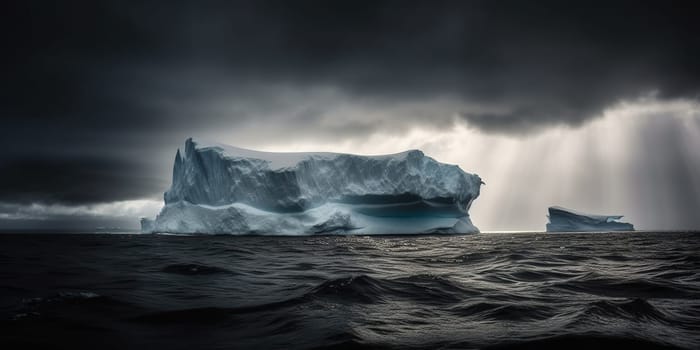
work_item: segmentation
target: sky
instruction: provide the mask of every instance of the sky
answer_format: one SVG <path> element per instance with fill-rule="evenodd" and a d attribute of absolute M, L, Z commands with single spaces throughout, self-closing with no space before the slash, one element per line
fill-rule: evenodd
<path fill-rule="evenodd" d="M 0 230 L 137 228 L 139 216 L 154 216 L 162 205 L 162 196 L 169 186 L 175 152 L 190 135 L 242 147 L 272 151 L 323 151 L 368 154 L 394 153 L 415 148 L 438 160 L 480 175 L 486 183 L 471 210 L 472 221 L 483 231 L 544 230 L 547 206 L 558 205 L 596 213 L 622 214 L 640 230 L 700 230 L 700 35 L 697 6 L 691 1 L 215 1 L 30 1 L 3 3 L 3 76 L 0 88 Z"/>

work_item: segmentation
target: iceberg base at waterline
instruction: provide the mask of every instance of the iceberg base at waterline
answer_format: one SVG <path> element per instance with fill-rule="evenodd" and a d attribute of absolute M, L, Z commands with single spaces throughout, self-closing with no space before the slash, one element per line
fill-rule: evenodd
<path fill-rule="evenodd" d="M 421 215 L 411 216 L 377 216 L 363 213 L 363 207 L 341 203 L 328 203 L 316 208 L 296 213 L 267 212 L 239 203 L 218 207 L 191 204 L 185 201 L 166 205 L 155 220 L 142 219 L 142 232 L 182 233 L 197 234 L 258 234 L 291 235 L 328 234 L 404 234 L 427 233 L 474 233 L 479 232 L 468 216 L 456 217 L 446 217 Z M 396 206 L 408 206 L 405 204 L 389 205 L 385 210 L 396 210 Z M 375 212 L 382 209 L 375 206 L 371 209 Z"/>

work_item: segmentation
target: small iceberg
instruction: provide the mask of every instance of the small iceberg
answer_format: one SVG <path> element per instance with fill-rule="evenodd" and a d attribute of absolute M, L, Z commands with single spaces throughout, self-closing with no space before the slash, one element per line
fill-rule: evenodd
<path fill-rule="evenodd" d="M 624 216 L 620 215 L 596 215 L 584 213 L 558 206 L 548 207 L 549 215 L 549 221 L 546 226 L 547 232 L 590 232 L 613 231 L 634 231 L 634 227 L 632 224 L 618 221 Z"/>

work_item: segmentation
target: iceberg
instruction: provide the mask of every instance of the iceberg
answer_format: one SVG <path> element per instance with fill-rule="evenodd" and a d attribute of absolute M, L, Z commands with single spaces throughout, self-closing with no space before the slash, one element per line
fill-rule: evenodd
<path fill-rule="evenodd" d="M 624 216 L 620 215 L 598 215 L 588 214 L 556 206 L 548 208 L 549 213 L 548 217 L 549 221 L 546 226 L 547 232 L 582 232 L 621 231 L 633 231 L 634 228 L 632 224 L 618 221 Z"/>
<path fill-rule="evenodd" d="M 318 152 L 277 153 L 255 151 L 189 138 L 183 147 L 176 152 L 171 187 L 164 195 L 164 206 L 155 219 L 141 218 L 142 233 L 228 234 L 266 234 L 297 235 L 312 234 L 475 233 L 479 230 L 472 224 L 468 212 L 474 200 L 479 196 L 482 180 L 478 175 L 466 173 L 456 165 L 442 164 L 417 149 L 390 155 L 368 156 Z"/>

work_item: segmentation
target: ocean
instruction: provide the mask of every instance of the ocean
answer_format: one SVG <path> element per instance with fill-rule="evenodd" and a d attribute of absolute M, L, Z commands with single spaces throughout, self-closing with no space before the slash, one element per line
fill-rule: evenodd
<path fill-rule="evenodd" d="M 312 349 L 335 348 L 444 349 L 499 348 L 700 348 L 700 233 L 666 232 L 555 234 L 539 233 L 485 233 L 472 235 L 370 236 L 191 236 L 116 234 L 0 234 L 0 349 L 45 348 L 90 349 Z"/>

